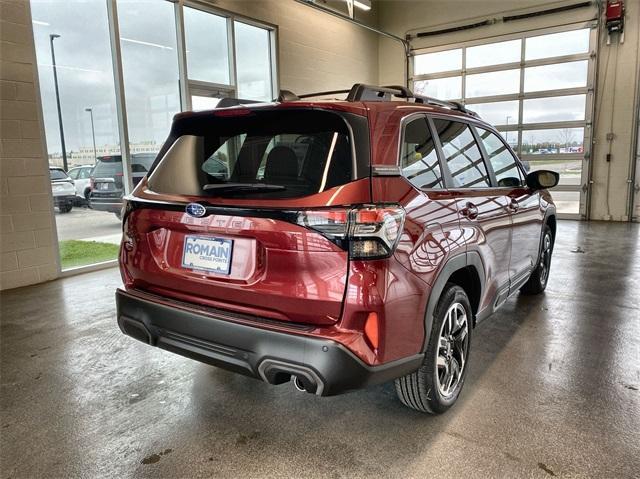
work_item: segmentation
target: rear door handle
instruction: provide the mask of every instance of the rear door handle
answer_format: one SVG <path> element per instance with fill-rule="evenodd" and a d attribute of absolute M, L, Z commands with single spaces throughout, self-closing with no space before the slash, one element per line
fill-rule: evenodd
<path fill-rule="evenodd" d="M 461 211 L 461 214 L 466 217 L 470 219 L 476 219 L 478 216 L 478 209 L 473 203 L 469 202 L 467 202 L 465 206 Z"/>

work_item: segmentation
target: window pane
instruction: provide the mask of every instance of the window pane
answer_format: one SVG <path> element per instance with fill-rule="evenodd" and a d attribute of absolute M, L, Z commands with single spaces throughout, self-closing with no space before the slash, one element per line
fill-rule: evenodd
<path fill-rule="evenodd" d="M 548 90 L 585 87 L 587 85 L 588 61 L 584 61 L 564 63 L 534 67 L 525 68 L 525 92 L 530 92 Z"/>
<path fill-rule="evenodd" d="M 409 180 L 412 184 L 418 188 L 439 188 L 443 187 L 442 178 L 434 142 L 426 119 L 424 117 L 412 121 L 406 125 L 404 135 L 401 156 L 401 166 L 403 176 Z"/>
<path fill-rule="evenodd" d="M 543 161 L 528 161 L 529 171 L 546 170 L 554 171 L 560 174 L 560 185 L 571 185 L 575 186 L 581 184 L 582 164 L 582 160 L 560 161 L 547 161 L 541 160 Z"/>
<path fill-rule="evenodd" d="M 414 74 L 419 75 L 447 71 L 458 70 L 462 69 L 462 49 L 457 49 L 440 52 L 418 55 L 414 56 Z"/>
<path fill-rule="evenodd" d="M 230 84 L 227 29 L 227 20 L 223 17 L 204 12 L 193 8 L 184 7 L 184 15 L 188 77 L 192 79 L 222 84 Z"/>
<path fill-rule="evenodd" d="M 513 150 L 517 151 L 518 147 L 518 132 L 516 131 L 501 131 L 499 132 L 502 137 Z"/>
<path fill-rule="evenodd" d="M 536 155 L 553 154 L 579 154 L 584 152 L 584 128 L 565 128 L 563 129 L 523 130 L 522 141 L 522 154 Z"/>
<path fill-rule="evenodd" d="M 176 38 L 174 8 L 171 3 L 154 0 L 118 0 L 118 14 L 120 30 L 127 117 L 132 152 L 150 152 L 157 153 L 169 132 L 173 115 L 180 111 Z"/>
<path fill-rule="evenodd" d="M 484 120 L 494 125 L 501 125 L 518 124 L 519 101 L 515 100 L 513 101 L 470 104 L 466 107 L 475 112 Z"/>
<path fill-rule="evenodd" d="M 466 76 L 466 94 L 467 98 L 518 93 L 520 88 L 520 69 L 510 70 L 470 75 Z"/>
<path fill-rule="evenodd" d="M 194 111 L 211 110 L 209 109 L 215 109 L 221 98 L 213 97 L 209 96 L 193 95 L 191 97 L 191 109 Z"/>
<path fill-rule="evenodd" d="M 62 2 L 32 1 L 31 5 L 40 87 L 49 164 L 60 169 L 63 165 L 49 35 L 60 35 L 54 40 L 60 101 L 67 155 L 68 167 L 94 164 L 98 155 L 119 155 L 120 149 L 106 2 L 69 1 Z M 86 208 L 86 199 L 91 192 L 90 179 L 78 177 L 73 184 L 64 174 L 52 173 L 57 179 L 51 181 L 62 270 L 109 260 L 116 259 L 121 236 L 121 224 L 116 216 L 107 212 Z M 121 188 L 113 192 L 115 204 L 119 202 L 123 192 Z M 93 143 L 94 131 L 96 148 Z"/>
<path fill-rule="evenodd" d="M 590 29 L 583 29 L 527 38 L 525 48 L 525 60 L 529 60 L 584 53 L 589 53 L 589 45 Z"/>
<path fill-rule="evenodd" d="M 535 123 L 585 120 L 586 95 L 573 95 L 571 96 L 565 96 L 524 100 L 523 111 L 523 123 Z"/>
<path fill-rule="evenodd" d="M 502 42 L 476 46 L 467 48 L 466 53 L 466 68 L 472 68 L 493 65 L 497 65 L 515 62 L 519 62 L 521 57 L 521 39 Z"/>
<path fill-rule="evenodd" d="M 514 157 L 505 144 L 499 137 L 490 131 L 478 128 L 479 133 L 493 169 L 496 177 L 498 186 L 504 187 L 509 186 L 518 186 L 522 185 L 522 175 L 516 164 Z"/>
<path fill-rule="evenodd" d="M 444 120 L 438 119 L 434 120 L 438 134 L 440 138 L 446 161 L 454 182 L 454 187 L 483 187 L 490 185 L 485 165 L 477 145 L 469 127 L 466 124 Z"/>
<path fill-rule="evenodd" d="M 270 35 L 268 30 L 235 21 L 234 26 L 236 50 L 236 59 L 238 90 L 238 97 L 246 99 L 271 101 L 273 98 L 271 76 Z"/>
<path fill-rule="evenodd" d="M 429 80 L 422 80 L 414 82 L 414 88 L 416 93 L 444 100 L 448 100 L 461 99 L 462 95 L 462 79 L 459 77 L 451 77 Z"/>

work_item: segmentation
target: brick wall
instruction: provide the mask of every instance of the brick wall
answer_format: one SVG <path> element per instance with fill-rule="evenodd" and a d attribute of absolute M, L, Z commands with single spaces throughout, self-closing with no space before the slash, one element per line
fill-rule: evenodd
<path fill-rule="evenodd" d="M 0 235 L 0 289 L 7 289 L 54 279 L 58 276 L 58 261 L 54 219 L 44 133 L 42 124 L 40 98 L 37 81 L 36 59 L 33 43 L 33 34 L 28 0 L 0 0 Z"/>

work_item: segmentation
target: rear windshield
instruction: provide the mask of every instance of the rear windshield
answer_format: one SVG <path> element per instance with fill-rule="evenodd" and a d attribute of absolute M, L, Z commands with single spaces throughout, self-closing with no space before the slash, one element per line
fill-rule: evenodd
<path fill-rule="evenodd" d="M 68 178 L 67 174 L 62 170 L 56 169 L 50 169 L 50 176 L 51 180 L 63 180 Z"/>
<path fill-rule="evenodd" d="M 149 187 L 161 193 L 195 194 L 223 197 L 286 198 L 312 195 L 349 182 L 362 176 L 364 172 L 358 172 L 352 136 L 346 120 L 338 114 L 314 110 L 285 110 L 241 111 L 239 115 L 230 116 L 232 111 L 221 110 L 219 114 L 211 113 L 178 120 L 173 132 L 175 140 L 150 178 Z M 168 182 L 161 176 L 175 174 L 192 177 L 182 181 Z M 176 163 L 184 164 L 185 168 L 175 170 Z M 193 191 L 195 185 L 200 191 Z"/>
<path fill-rule="evenodd" d="M 117 175 L 121 175 L 123 171 L 122 168 L 122 162 L 120 156 L 115 156 L 113 157 L 106 157 L 98 158 L 95 167 L 93 171 L 93 176 L 97 178 L 109 177 L 113 177 Z"/>
<path fill-rule="evenodd" d="M 95 178 L 120 176 L 123 172 L 121 156 L 114 156 L 110 157 L 104 157 L 98 158 L 93 174 Z M 131 157 L 131 169 L 132 173 L 147 173 L 150 169 L 156 157 L 156 154 L 149 154 L 144 153 L 140 154 L 133 154 Z"/>

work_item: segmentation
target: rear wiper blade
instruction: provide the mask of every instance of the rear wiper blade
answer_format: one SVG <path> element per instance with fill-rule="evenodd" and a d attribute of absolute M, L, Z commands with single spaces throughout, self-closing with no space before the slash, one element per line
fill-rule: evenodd
<path fill-rule="evenodd" d="M 212 184 L 207 184 L 203 186 L 203 190 L 207 191 L 226 192 L 238 191 L 249 192 L 282 191 L 286 189 L 286 187 L 282 185 L 259 183 L 214 183 Z"/>

